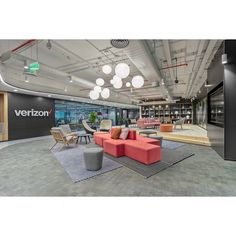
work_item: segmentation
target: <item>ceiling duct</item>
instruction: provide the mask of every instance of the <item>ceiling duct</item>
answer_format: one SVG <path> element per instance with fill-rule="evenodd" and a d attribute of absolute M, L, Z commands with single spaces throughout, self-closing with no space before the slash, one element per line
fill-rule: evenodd
<path fill-rule="evenodd" d="M 11 51 L 6 51 L 8 52 L 3 53 L 0 58 L 0 62 L 2 62 L 2 63 L 10 59 L 11 57 Z"/>
<path fill-rule="evenodd" d="M 125 53 L 136 67 L 148 81 L 153 82 L 160 82 L 161 80 L 161 74 L 153 56 L 151 53 L 149 48 L 146 42 L 142 40 L 131 40 L 129 46 L 130 47 L 125 48 L 124 51 Z M 172 101 L 172 97 L 171 97 L 167 87 L 165 86 L 167 85 L 163 85 L 163 89 L 161 89 L 162 96 L 164 97 L 168 96 L 168 99 Z"/>
<path fill-rule="evenodd" d="M 116 48 L 121 49 L 126 48 L 129 44 L 129 40 L 125 39 L 114 39 L 112 40 L 111 41 L 111 45 Z"/>
<path fill-rule="evenodd" d="M 40 71 L 38 75 L 28 74 L 29 75 L 36 76 L 47 75 L 51 75 L 51 77 L 57 75 L 59 80 L 59 78 L 63 79 L 64 78 L 68 78 L 69 74 L 65 72 L 48 66 L 40 62 Z M 71 75 L 73 80 L 73 81 L 78 83 L 80 87 L 88 89 L 93 89 L 96 84 L 85 79 L 77 76 Z M 24 56 L 20 54 L 9 52 L 9 55 L 5 58 L 13 59 L 24 62 L 27 61 L 30 63 L 35 61 L 31 58 Z M 131 103 L 131 100 L 129 96 L 124 94 L 122 94 L 122 101 Z M 117 92 L 112 90 L 112 93 L 116 95 L 118 95 L 118 93 Z M 22 73 L 25 74 L 25 71 Z"/>

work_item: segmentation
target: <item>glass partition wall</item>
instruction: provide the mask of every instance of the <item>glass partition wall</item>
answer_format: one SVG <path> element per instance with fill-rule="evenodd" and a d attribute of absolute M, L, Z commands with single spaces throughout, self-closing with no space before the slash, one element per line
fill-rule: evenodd
<path fill-rule="evenodd" d="M 70 124 L 71 128 L 76 129 L 81 129 L 82 127 L 82 120 L 86 120 L 89 121 L 89 115 L 92 111 L 97 113 L 97 120 L 98 122 L 103 119 L 111 119 L 112 121 L 112 125 L 117 125 L 118 123 L 119 114 L 123 109 L 107 106 L 97 105 L 89 103 L 76 102 L 59 100 L 55 100 L 55 116 L 56 126 L 58 126 L 62 124 Z M 126 110 L 123 114 L 127 112 L 128 113 L 129 113 L 130 118 L 136 118 L 137 114 L 139 110 L 135 110 L 131 109 L 133 110 Z"/>

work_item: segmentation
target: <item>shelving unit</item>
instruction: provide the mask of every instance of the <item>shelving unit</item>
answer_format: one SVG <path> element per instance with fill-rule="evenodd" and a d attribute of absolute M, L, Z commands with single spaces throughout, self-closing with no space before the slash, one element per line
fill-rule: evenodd
<path fill-rule="evenodd" d="M 168 123 L 169 123 L 182 118 L 186 118 L 185 123 L 192 124 L 193 118 L 193 114 L 192 103 L 177 103 L 173 104 L 164 104 L 158 105 L 160 104 L 151 105 L 147 105 L 141 106 L 142 117 L 145 118 L 149 118 L 147 117 L 159 119 L 163 122 Z"/>

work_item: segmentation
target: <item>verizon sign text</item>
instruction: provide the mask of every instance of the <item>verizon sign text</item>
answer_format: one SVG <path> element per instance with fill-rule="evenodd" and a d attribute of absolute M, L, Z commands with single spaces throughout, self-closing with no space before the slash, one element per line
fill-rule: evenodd
<path fill-rule="evenodd" d="M 30 110 L 14 110 L 16 116 L 18 117 L 22 116 L 23 117 L 49 117 L 52 112 L 52 109 L 48 110 L 50 111 L 42 110 L 36 110 L 32 109 Z"/>

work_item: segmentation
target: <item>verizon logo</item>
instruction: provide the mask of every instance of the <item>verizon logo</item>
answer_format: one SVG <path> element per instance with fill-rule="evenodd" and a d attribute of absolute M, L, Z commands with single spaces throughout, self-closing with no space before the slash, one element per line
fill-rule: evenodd
<path fill-rule="evenodd" d="M 18 118 L 19 116 L 28 117 L 49 117 L 52 112 L 52 109 L 48 110 L 50 111 L 46 111 L 40 110 L 40 111 L 32 109 L 30 110 L 14 110 L 15 114 Z"/>

